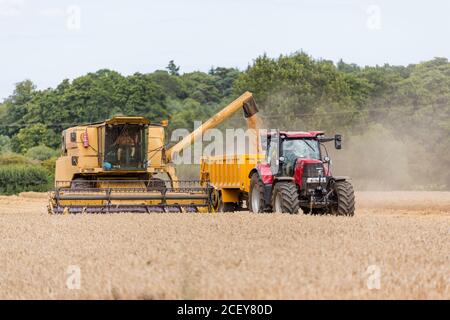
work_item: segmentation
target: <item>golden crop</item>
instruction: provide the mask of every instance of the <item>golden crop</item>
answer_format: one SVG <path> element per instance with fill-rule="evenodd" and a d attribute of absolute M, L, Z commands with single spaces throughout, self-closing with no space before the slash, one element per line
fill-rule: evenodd
<path fill-rule="evenodd" d="M 361 298 L 450 299 L 450 192 L 359 192 L 357 196 L 358 209 L 354 218 L 345 217 L 269 214 L 250 214 L 245 212 L 228 214 L 135 214 L 60 216 L 48 216 L 45 209 L 46 197 L 39 194 L 24 194 L 18 197 L 0 197 L 0 299 L 69 299 L 74 298 L 103 299 L 242 299 L 294 299 Z M 67 283 L 69 266 L 78 266 L 81 273 L 80 289 L 69 289 Z M 379 281 L 380 289 L 370 289 L 375 275 Z"/>

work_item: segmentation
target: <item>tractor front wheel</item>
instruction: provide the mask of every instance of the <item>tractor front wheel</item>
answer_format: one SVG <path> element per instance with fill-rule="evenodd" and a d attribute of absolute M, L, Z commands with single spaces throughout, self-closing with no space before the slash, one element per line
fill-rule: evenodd
<path fill-rule="evenodd" d="M 273 191 L 272 202 L 272 206 L 274 211 L 278 213 L 285 213 L 296 214 L 299 212 L 300 206 L 298 190 L 296 184 L 292 182 L 278 182 L 275 186 Z"/>
<path fill-rule="evenodd" d="M 354 191 L 352 185 L 347 181 L 337 181 L 332 185 L 333 191 L 332 199 L 336 202 L 331 207 L 331 214 L 335 215 L 346 216 L 354 216 L 355 206 L 355 200 Z"/>

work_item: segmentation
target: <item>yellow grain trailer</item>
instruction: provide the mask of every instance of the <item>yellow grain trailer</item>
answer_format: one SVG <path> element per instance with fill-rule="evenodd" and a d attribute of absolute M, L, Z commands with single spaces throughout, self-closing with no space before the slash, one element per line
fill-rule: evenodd
<path fill-rule="evenodd" d="M 248 195 L 250 187 L 250 180 L 249 175 L 252 169 L 256 167 L 257 163 L 264 160 L 264 154 L 242 154 L 240 155 L 223 155 L 210 157 L 206 157 L 201 160 L 201 181 L 209 181 L 214 189 L 212 197 L 212 207 L 215 211 L 224 212 L 236 211 L 241 209 L 244 201 L 248 201 Z"/>

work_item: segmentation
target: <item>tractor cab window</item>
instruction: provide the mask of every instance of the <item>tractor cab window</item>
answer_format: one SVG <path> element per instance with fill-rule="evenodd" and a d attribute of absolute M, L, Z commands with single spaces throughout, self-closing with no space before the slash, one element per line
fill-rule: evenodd
<path fill-rule="evenodd" d="M 288 139 L 283 141 L 283 156 L 286 160 L 290 159 L 294 160 L 298 158 L 312 159 L 316 159 L 320 160 L 320 153 L 319 144 L 316 140 L 312 139 Z"/>
<path fill-rule="evenodd" d="M 146 127 L 143 125 L 122 124 L 118 125 L 107 125 L 105 129 L 105 136 L 103 169 L 107 170 L 138 170 L 146 168 L 146 152 L 147 148 Z"/>
<path fill-rule="evenodd" d="M 271 168 L 271 172 L 276 175 L 279 171 L 279 138 L 277 135 L 273 135 L 270 140 L 270 143 L 267 152 L 267 160 L 270 165 Z"/>
<path fill-rule="evenodd" d="M 283 156 L 287 161 L 291 160 L 295 161 L 298 158 L 316 159 L 320 160 L 320 149 L 318 141 L 311 139 L 288 139 L 283 141 L 283 144 L 282 148 L 283 152 Z"/>
<path fill-rule="evenodd" d="M 288 139 L 283 141 L 282 148 L 282 153 L 284 158 L 282 170 L 284 174 L 288 176 L 293 176 L 295 164 L 298 158 L 311 159 L 320 159 L 320 155 L 319 144 L 316 140 L 310 139 Z"/>

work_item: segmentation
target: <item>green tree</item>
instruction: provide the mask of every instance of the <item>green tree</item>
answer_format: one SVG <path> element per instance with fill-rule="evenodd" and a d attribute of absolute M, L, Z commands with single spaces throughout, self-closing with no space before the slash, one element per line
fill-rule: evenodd
<path fill-rule="evenodd" d="M 11 140 L 8 136 L 4 135 L 0 135 L 0 154 L 6 153 L 11 151 Z"/>
<path fill-rule="evenodd" d="M 20 129 L 18 133 L 11 140 L 11 146 L 14 152 L 18 152 L 24 154 L 31 148 L 35 146 L 41 145 L 45 145 L 49 147 L 56 147 L 59 143 L 59 136 L 52 130 L 48 129 L 45 125 L 41 124 L 34 124 L 28 127 Z"/>
<path fill-rule="evenodd" d="M 36 92 L 36 87 L 31 80 L 26 80 L 16 84 L 13 94 L 7 98 L 4 102 L 4 106 L 5 110 L 2 114 L 1 122 L 7 126 L 0 127 L 0 134 L 6 134 L 11 136 L 18 132 L 20 128 L 24 123 L 23 117 L 27 114 L 28 110 L 28 105 L 32 100 Z"/>
<path fill-rule="evenodd" d="M 175 60 L 170 60 L 168 66 L 165 68 L 169 71 L 170 75 L 175 76 L 179 76 L 179 73 L 180 67 L 175 64 L 174 61 Z"/>
<path fill-rule="evenodd" d="M 39 145 L 30 148 L 26 151 L 25 156 L 31 159 L 42 161 L 50 159 L 57 156 L 59 152 L 55 150 L 44 145 Z"/>
<path fill-rule="evenodd" d="M 265 55 L 258 57 L 245 73 L 241 74 L 235 83 L 235 95 L 247 90 L 252 91 L 257 99 L 262 114 L 265 118 L 267 126 L 289 129 L 315 129 L 320 128 L 325 129 L 348 128 L 353 124 L 354 119 L 362 116 L 359 110 L 364 102 L 364 98 L 356 97 L 351 88 L 356 86 L 355 81 L 350 81 L 350 76 L 339 72 L 334 64 L 330 61 L 313 59 L 305 53 L 302 52 L 287 56 L 281 56 L 275 60 Z M 363 86 L 362 82 L 357 84 Z"/>

